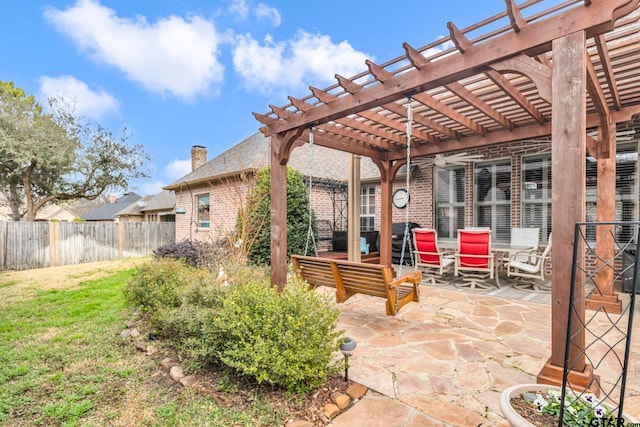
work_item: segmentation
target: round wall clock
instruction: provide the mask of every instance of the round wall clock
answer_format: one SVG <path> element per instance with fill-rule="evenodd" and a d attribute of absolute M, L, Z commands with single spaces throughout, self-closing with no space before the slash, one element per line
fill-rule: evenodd
<path fill-rule="evenodd" d="M 395 207 L 400 209 L 404 208 L 408 205 L 410 198 L 408 191 L 405 189 L 397 189 L 393 194 L 392 200 Z"/>

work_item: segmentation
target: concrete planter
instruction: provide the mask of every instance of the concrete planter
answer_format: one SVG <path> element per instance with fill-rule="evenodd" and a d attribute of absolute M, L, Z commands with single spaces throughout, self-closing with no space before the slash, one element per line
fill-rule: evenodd
<path fill-rule="evenodd" d="M 550 389 L 560 390 L 561 387 L 543 384 L 520 384 L 509 387 L 502 392 L 500 398 L 500 408 L 503 415 L 512 427 L 536 427 L 520 415 L 511 405 L 511 399 L 524 393 L 529 392 L 535 393 L 540 392 L 544 395 Z M 623 417 L 627 423 L 637 423 L 639 422 L 635 419 L 623 413 Z"/>

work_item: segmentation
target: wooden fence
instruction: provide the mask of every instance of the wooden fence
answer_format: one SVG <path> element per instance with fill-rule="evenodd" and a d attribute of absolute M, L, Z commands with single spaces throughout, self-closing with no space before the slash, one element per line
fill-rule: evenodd
<path fill-rule="evenodd" d="M 175 241 L 175 223 L 166 222 L 158 223 L 143 222 L 137 223 L 113 223 L 91 222 L 78 223 L 56 222 L 0 222 L 0 270 L 18 270 L 84 263 L 107 260 L 147 256 L 154 250 L 161 246 Z"/>

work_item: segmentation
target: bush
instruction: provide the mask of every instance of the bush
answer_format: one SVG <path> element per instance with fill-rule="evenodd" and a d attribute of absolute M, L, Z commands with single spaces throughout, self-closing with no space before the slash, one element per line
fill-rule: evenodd
<path fill-rule="evenodd" d="M 245 218 L 239 217 L 237 227 L 238 233 L 245 226 L 253 238 L 247 249 L 249 259 L 254 263 L 260 265 L 266 265 L 270 264 L 271 248 L 270 188 L 271 184 L 270 166 L 257 171 L 256 185 L 248 200 L 248 212 Z M 301 173 L 290 167 L 287 168 L 287 257 L 293 253 L 300 254 L 304 253 L 306 248 L 310 214 L 313 230 L 313 236 L 315 236 L 317 246 L 317 227 L 315 215 L 312 210 L 310 213 L 308 188 Z M 309 241 L 309 248 L 313 248 L 313 243 Z"/>
<path fill-rule="evenodd" d="M 339 311 L 329 303 L 328 298 L 308 289 L 308 283 L 292 278 L 280 295 L 267 281 L 248 283 L 233 287 L 223 302 L 213 325 L 214 331 L 211 335 L 217 337 L 217 359 L 224 364 L 233 368 L 245 375 L 253 377 L 259 382 L 281 387 L 292 392 L 302 393 L 325 383 L 328 376 L 339 368 L 332 361 L 339 348 L 340 332 L 336 330 Z"/>
<path fill-rule="evenodd" d="M 154 257 L 157 259 L 165 258 L 181 260 L 193 267 L 200 268 L 204 268 L 210 271 L 216 271 L 228 254 L 228 249 L 223 243 L 215 244 L 198 241 L 193 241 L 185 240 L 180 242 L 170 243 L 160 247 L 153 252 Z"/>
<path fill-rule="evenodd" d="M 163 308 L 180 306 L 182 302 L 179 293 L 180 289 L 185 287 L 193 268 L 180 261 L 169 259 L 160 259 L 146 263 L 140 266 L 124 290 L 126 300 L 131 304 L 140 307 L 145 310 L 156 311 Z"/>
<path fill-rule="evenodd" d="M 226 282 L 216 279 L 217 274 L 188 266 L 184 263 L 173 259 L 158 259 L 143 265 L 127 286 L 125 292 L 129 302 L 152 312 L 150 319 L 151 325 L 162 337 L 169 338 L 174 346 L 201 364 L 224 365 L 245 376 L 253 378 L 258 382 L 280 387 L 292 392 L 301 393 L 324 384 L 328 376 L 339 369 L 334 360 L 342 333 L 336 329 L 339 311 L 331 302 L 328 296 L 323 296 L 309 289 L 307 283 L 291 277 L 281 294 L 269 284 L 265 270 L 238 266 L 228 266 Z"/>

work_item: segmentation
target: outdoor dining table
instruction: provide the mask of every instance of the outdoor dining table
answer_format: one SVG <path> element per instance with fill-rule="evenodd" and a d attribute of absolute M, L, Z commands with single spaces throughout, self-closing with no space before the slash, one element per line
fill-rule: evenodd
<path fill-rule="evenodd" d="M 495 270 L 494 274 L 497 287 L 501 288 L 499 277 L 500 270 L 504 263 L 498 262 L 503 258 L 510 258 L 512 254 L 519 252 L 524 252 L 531 251 L 535 249 L 533 246 L 518 245 L 514 245 L 504 242 L 491 242 L 491 251 L 494 256 L 494 260 Z M 458 242 L 454 240 L 444 240 L 442 241 L 438 241 L 438 247 L 445 249 L 457 249 Z"/>

